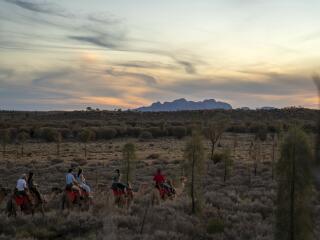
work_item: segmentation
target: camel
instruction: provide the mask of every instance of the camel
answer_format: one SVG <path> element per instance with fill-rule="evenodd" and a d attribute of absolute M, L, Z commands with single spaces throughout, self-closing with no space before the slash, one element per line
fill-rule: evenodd
<path fill-rule="evenodd" d="M 185 186 L 187 179 L 186 177 L 181 177 L 180 179 L 180 183 L 181 183 L 180 187 L 174 187 L 175 192 L 173 194 L 169 195 L 165 193 L 162 197 L 160 194 L 160 190 L 156 187 L 153 188 L 151 195 L 151 204 L 154 205 L 158 205 L 162 202 L 160 201 L 166 201 L 167 199 L 174 200 L 174 199 L 182 194 L 185 188 Z"/>
<path fill-rule="evenodd" d="M 23 197 L 21 197 L 22 201 L 19 206 L 16 201 L 16 193 L 14 192 L 7 202 L 7 206 L 6 209 L 9 217 L 12 216 L 16 216 L 18 207 L 20 206 L 20 210 L 25 214 L 31 214 L 33 215 L 36 211 L 40 211 L 44 216 L 44 201 L 39 199 L 36 195 L 30 192 L 27 193 L 28 197 L 29 198 Z"/>
<path fill-rule="evenodd" d="M 7 195 L 8 196 L 10 194 L 11 190 L 8 188 L 1 187 L 0 190 L 0 206 L 1 204 Z"/>
<path fill-rule="evenodd" d="M 62 196 L 61 200 L 62 206 L 62 210 L 67 209 L 69 210 L 74 208 L 75 207 L 79 207 L 79 209 L 83 211 L 87 211 L 89 210 L 91 205 L 92 205 L 92 199 L 82 188 L 81 191 L 81 196 L 79 196 L 79 193 L 72 191 L 64 190 Z"/>
<path fill-rule="evenodd" d="M 116 190 L 116 189 L 111 191 L 114 198 L 114 203 L 117 207 L 129 209 L 134 199 L 134 194 L 135 194 L 132 189 L 130 182 L 127 187 L 123 190 Z"/>
<path fill-rule="evenodd" d="M 29 194 L 29 198 L 31 202 L 23 204 L 20 208 L 21 213 L 28 214 L 32 214 L 32 216 L 35 212 L 39 211 L 44 215 L 46 210 L 54 209 L 58 209 L 60 204 L 59 197 L 60 196 L 62 192 L 61 190 L 56 188 L 52 188 L 50 193 L 48 194 L 43 194 L 42 197 L 42 201 L 41 201 L 33 194 Z M 10 216 L 15 216 L 17 215 L 17 211 L 19 207 L 16 202 L 14 196 L 14 192 L 10 197 L 7 202 L 6 211 L 9 217 Z"/>

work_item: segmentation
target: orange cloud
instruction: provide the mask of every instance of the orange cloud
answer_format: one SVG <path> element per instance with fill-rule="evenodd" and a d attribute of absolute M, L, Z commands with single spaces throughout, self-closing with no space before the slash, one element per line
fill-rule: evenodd
<path fill-rule="evenodd" d="M 134 108 L 145 104 L 149 102 L 148 101 L 142 98 L 137 97 L 133 96 L 123 97 L 122 99 L 113 97 L 99 97 L 90 96 L 86 97 L 82 97 L 77 101 L 80 102 L 88 104 L 96 104 L 110 106 L 126 108 Z"/>

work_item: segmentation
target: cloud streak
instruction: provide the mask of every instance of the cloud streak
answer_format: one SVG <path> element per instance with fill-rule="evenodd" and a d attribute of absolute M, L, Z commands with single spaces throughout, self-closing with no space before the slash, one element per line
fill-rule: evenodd
<path fill-rule="evenodd" d="M 73 15 L 67 12 L 62 8 L 61 9 L 58 5 L 46 2 L 39 2 L 37 3 L 32 1 L 16 0 L 5 0 L 6 2 L 14 5 L 23 9 L 37 13 L 47 14 L 49 15 L 63 17 L 68 18 L 73 17 Z"/>

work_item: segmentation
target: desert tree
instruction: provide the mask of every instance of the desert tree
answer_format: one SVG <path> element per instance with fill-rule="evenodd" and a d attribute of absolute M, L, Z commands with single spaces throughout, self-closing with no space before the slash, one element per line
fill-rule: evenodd
<path fill-rule="evenodd" d="M 28 133 L 24 131 L 20 131 L 17 136 L 17 139 L 21 147 L 21 157 L 23 157 L 24 153 L 24 145 L 28 138 L 29 138 L 29 134 Z"/>
<path fill-rule="evenodd" d="M 87 159 L 87 144 L 93 137 L 93 132 L 89 129 L 85 129 L 81 130 L 81 131 L 78 136 L 80 141 L 83 143 L 84 143 L 84 149 L 85 159 Z"/>
<path fill-rule="evenodd" d="M 10 142 L 10 133 L 8 129 L 2 129 L 0 132 L 0 136 L 2 148 L 3 149 L 2 154 L 3 152 L 3 158 L 5 158 L 7 144 Z"/>
<path fill-rule="evenodd" d="M 277 165 L 277 178 L 278 186 L 276 204 L 275 240 L 307 240 L 312 239 L 312 221 L 311 216 L 312 184 L 313 184 L 311 172 L 312 153 L 307 135 L 300 129 L 295 127 L 290 129 L 288 134 L 284 140 L 281 147 L 281 155 Z"/>
<path fill-rule="evenodd" d="M 238 146 L 238 137 L 237 133 L 234 133 L 233 136 L 233 156 L 236 157 L 236 150 Z"/>
<path fill-rule="evenodd" d="M 257 176 L 258 168 L 260 161 L 261 163 L 262 153 L 262 143 L 267 140 L 267 130 L 265 126 L 260 126 L 257 131 L 254 137 L 253 151 L 252 153 L 254 169 L 254 175 Z"/>
<path fill-rule="evenodd" d="M 132 181 L 133 176 L 135 168 L 136 153 L 135 146 L 133 143 L 126 143 L 123 148 L 122 151 L 123 158 L 122 159 L 122 170 L 124 174 L 124 180 L 127 185 Z"/>
<path fill-rule="evenodd" d="M 315 158 L 317 165 L 320 165 L 320 116 L 318 112 L 317 126 L 316 143 L 315 154 Z M 318 107 L 320 107 L 320 76 L 315 74 L 314 76 L 313 74 L 313 79 L 317 87 L 318 93 Z"/>
<path fill-rule="evenodd" d="M 254 171 L 254 175 L 257 176 L 258 170 L 258 166 L 261 160 L 261 142 L 259 138 L 255 138 L 255 140 L 252 147 L 252 153 L 251 153 L 252 155 Z"/>
<path fill-rule="evenodd" d="M 62 135 L 60 131 L 56 131 L 54 137 L 55 143 L 56 141 L 57 149 L 57 156 L 60 157 L 60 151 L 62 139 Z"/>
<path fill-rule="evenodd" d="M 248 167 L 248 181 L 250 187 L 251 184 L 251 163 L 254 157 L 254 145 L 253 141 L 250 141 L 250 143 L 248 153 L 249 160 L 247 165 Z"/>
<path fill-rule="evenodd" d="M 186 171 L 188 179 L 189 191 L 191 199 L 191 212 L 194 214 L 201 209 L 201 204 L 200 200 L 202 188 L 202 177 L 204 166 L 204 149 L 203 145 L 202 138 L 198 132 L 194 131 L 190 140 L 186 143 L 185 152 L 185 159 Z"/>
<path fill-rule="evenodd" d="M 272 145 L 271 162 L 271 169 L 272 181 L 274 178 L 274 172 L 275 164 L 277 157 L 278 138 L 278 135 L 274 133 L 272 135 L 271 133 Z"/>
<path fill-rule="evenodd" d="M 214 156 L 215 150 L 216 145 L 220 139 L 226 128 L 228 120 L 222 119 L 220 120 L 215 121 L 217 122 L 213 122 L 209 123 L 207 128 L 205 128 L 205 135 L 209 140 L 211 145 L 211 149 L 210 158 L 212 162 L 214 160 Z"/>
<path fill-rule="evenodd" d="M 222 157 L 224 166 L 224 177 L 223 179 L 225 183 L 229 177 L 230 177 L 232 165 L 233 165 L 233 159 L 232 157 L 229 149 L 224 149 L 222 153 Z"/>

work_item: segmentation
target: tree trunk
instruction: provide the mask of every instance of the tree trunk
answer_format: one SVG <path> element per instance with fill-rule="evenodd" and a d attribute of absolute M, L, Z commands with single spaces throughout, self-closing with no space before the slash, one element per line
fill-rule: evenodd
<path fill-rule="evenodd" d="M 290 236 L 290 240 L 294 240 L 295 238 L 295 216 L 294 212 L 295 208 L 295 170 L 296 172 L 295 165 L 295 146 L 294 144 L 292 151 L 292 166 L 291 181 L 290 200 Z"/>
<path fill-rule="evenodd" d="M 87 160 L 87 144 L 85 142 L 84 146 L 85 154 L 85 160 Z"/>
<path fill-rule="evenodd" d="M 6 144 L 4 142 L 3 147 L 3 158 L 5 158 L 6 148 Z"/>
<path fill-rule="evenodd" d="M 254 168 L 254 175 L 257 176 L 257 163 L 255 161 Z"/>
<path fill-rule="evenodd" d="M 227 163 L 225 159 L 224 168 L 224 182 L 226 182 L 227 176 Z"/>
<path fill-rule="evenodd" d="M 60 143 L 58 141 L 57 146 L 57 156 L 60 157 Z"/>
<path fill-rule="evenodd" d="M 17 143 L 16 148 L 16 157 L 18 160 L 19 156 L 19 145 Z"/>
<path fill-rule="evenodd" d="M 127 159 L 127 164 L 126 179 L 126 183 L 128 186 L 129 182 L 130 168 L 130 158 Z"/>
<path fill-rule="evenodd" d="M 212 140 L 211 145 L 211 160 L 213 161 L 214 154 L 215 148 L 215 144 Z"/>
<path fill-rule="evenodd" d="M 191 183 L 191 191 L 192 207 L 192 212 L 194 215 L 195 211 L 195 200 L 194 185 L 194 172 L 195 168 L 194 170 L 195 166 L 195 149 L 193 149 L 193 153 L 192 166 Z"/>
<path fill-rule="evenodd" d="M 272 170 L 271 168 L 272 174 L 272 180 L 274 180 L 274 168 L 275 154 L 275 139 L 273 139 L 272 152 L 272 161 L 271 166 Z"/>
<path fill-rule="evenodd" d="M 21 157 L 23 157 L 24 153 L 24 144 L 22 142 L 21 147 Z"/>
<path fill-rule="evenodd" d="M 249 170 L 248 173 L 249 186 L 251 186 L 251 167 L 249 163 L 248 170 Z"/>

